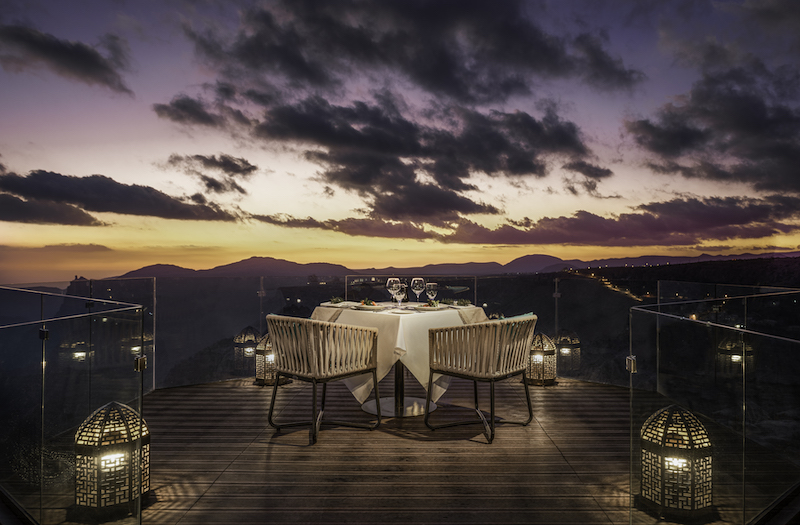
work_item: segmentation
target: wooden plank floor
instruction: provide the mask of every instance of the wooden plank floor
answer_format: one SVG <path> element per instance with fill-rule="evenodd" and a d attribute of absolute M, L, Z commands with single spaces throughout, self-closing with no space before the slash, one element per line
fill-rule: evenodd
<path fill-rule="evenodd" d="M 493 445 L 487 444 L 480 425 L 431 431 L 424 426 L 423 418 L 385 418 L 379 430 L 372 431 L 339 427 L 324 427 L 316 445 L 309 446 L 307 428 L 274 431 L 265 421 L 272 387 L 257 387 L 249 379 L 157 391 L 145 397 L 144 414 L 152 435 L 151 473 L 153 497 L 143 512 L 143 524 L 354 523 L 479 524 L 550 523 L 628 523 L 629 445 L 628 392 L 623 388 L 566 380 L 550 387 L 531 387 L 535 418 L 528 427 L 499 424 Z M 440 420 L 471 417 L 472 383 L 455 379 L 432 416 Z M 282 418 L 306 418 L 310 410 L 310 385 L 302 383 L 281 387 L 278 400 Z M 520 419 L 525 413 L 523 386 L 517 381 L 498 385 L 497 413 L 503 418 Z M 329 387 L 327 417 L 368 420 L 342 384 Z M 423 391 L 412 377 L 406 381 L 406 395 L 423 396 Z M 392 373 L 381 382 L 382 395 L 392 395 Z"/>

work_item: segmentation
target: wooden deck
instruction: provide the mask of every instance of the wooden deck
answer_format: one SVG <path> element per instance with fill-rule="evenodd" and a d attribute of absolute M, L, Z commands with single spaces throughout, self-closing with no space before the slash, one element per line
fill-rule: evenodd
<path fill-rule="evenodd" d="M 499 424 L 493 445 L 487 444 L 480 425 L 429 431 L 421 418 L 386 418 L 376 431 L 324 426 L 317 444 L 309 447 L 306 427 L 275 432 L 265 421 L 272 387 L 257 387 L 249 380 L 234 381 L 156 391 L 145 398 L 144 415 L 152 435 L 152 499 L 143 512 L 143 524 L 355 523 L 476 524 L 555 523 L 563 524 L 628 523 L 629 445 L 628 392 L 623 388 L 566 380 L 549 387 L 531 387 L 535 419 L 528 427 Z M 440 419 L 469 417 L 472 388 L 470 382 L 455 380 L 440 402 L 445 408 L 432 414 Z M 310 385 L 302 383 L 281 387 L 279 397 L 282 418 L 307 417 L 310 410 Z M 368 419 L 343 385 L 332 385 L 328 394 L 328 417 Z M 519 419 L 525 412 L 523 385 L 517 382 L 498 385 L 498 416 Z M 420 386 L 411 378 L 406 383 L 406 395 L 424 395 Z M 393 373 L 381 382 L 382 395 L 391 395 Z"/>

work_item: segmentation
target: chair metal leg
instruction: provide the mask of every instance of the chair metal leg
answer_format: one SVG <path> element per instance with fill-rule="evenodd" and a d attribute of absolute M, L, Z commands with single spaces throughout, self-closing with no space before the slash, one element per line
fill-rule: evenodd
<path fill-rule="evenodd" d="M 496 423 L 495 416 L 495 383 L 493 380 L 490 384 L 490 432 L 488 436 L 487 434 L 487 439 L 490 444 L 492 443 L 495 433 L 495 427 Z"/>
<path fill-rule="evenodd" d="M 424 409 L 424 424 L 433 431 L 441 427 L 436 427 L 432 426 L 429 422 L 430 411 L 429 409 L 431 402 L 433 382 L 432 377 L 434 372 L 430 371 L 429 376 L 428 387 L 426 395 L 426 401 Z"/>
<path fill-rule="evenodd" d="M 357 423 L 350 421 L 342 421 L 327 419 L 323 421 L 322 416 L 325 410 L 325 400 L 327 391 L 328 383 L 322 383 L 322 405 L 321 410 L 317 418 L 319 422 L 317 426 L 317 433 L 324 422 L 327 425 L 337 425 L 342 427 L 363 428 L 370 430 L 375 430 L 381 423 L 380 403 L 381 405 L 380 394 L 378 390 L 378 372 L 372 369 L 372 384 L 375 391 L 375 396 L 376 404 L 378 408 L 377 419 L 374 424 L 371 425 L 367 423 Z"/>
<path fill-rule="evenodd" d="M 273 419 L 273 415 L 276 398 L 277 391 L 280 381 L 281 375 L 279 372 L 276 374 L 276 378 L 271 398 L 270 406 L 268 416 L 268 423 L 279 431 L 282 427 L 275 423 Z"/>
<path fill-rule="evenodd" d="M 428 408 L 431 400 L 431 390 L 429 387 L 426 402 L 424 421 L 425 425 L 432 430 L 457 426 L 482 423 L 484 428 L 484 435 L 486 436 L 488 443 L 492 443 L 495 435 L 496 426 L 495 405 L 495 381 L 489 381 L 490 387 L 490 411 L 488 419 L 480 409 L 479 404 L 477 381 L 473 380 L 474 401 L 475 409 L 479 419 L 466 420 L 437 425 L 431 424 L 429 420 L 430 413 Z M 529 390 L 523 374 L 523 383 L 525 387 L 527 404 L 529 416 L 526 421 L 516 421 L 502 420 L 503 423 L 519 424 L 525 426 L 532 421 L 533 413 Z M 433 370 L 429 375 L 429 385 L 432 384 Z"/>
<path fill-rule="evenodd" d="M 309 436 L 310 444 L 315 444 L 317 440 L 322 416 L 322 411 L 317 412 L 317 385 L 316 381 L 312 381 L 312 392 L 311 423 L 310 433 Z"/>
<path fill-rule="evenodd" d="M 376 415 L 377 419 L 376 424 L 372 427 L 370 427 L 370 431 L 376 429 L 381 423 L 381 406 L 378 385 L 377 373 L 376 370 L 372 370 L 373 382 L 373 388 L 375 393 L 376 407 L 377 414 Z"/>
<path fill-rule="evenodd" d="M 310 444 L 316 444 L 322 424 L 344 426 L 374 430 L 381 424 L 380 401 L 377 374 L 376 370 L 372 370 L 373 385 L 377 403 L 377 421 L 373 424 L 349 422 L 345 421 L 325 420 L 324 416 L 327 393 L 327 382 L 322 382 L 322 388 L 321 399 L 318 406 L 318 396 L 317 391 L 318 381 L 312 380 L 311 421 L 304 421 L 279 424 L 274 421 L 274 409 L 281 375 L 279 372 L 277 375 L 271 398 L 268 420 L 270 425 L 278 430 L 289 427 L 310 426 L 309 435 Z"/>
<path fill-rule="evenodd" d="M 528 380 L 525 371 L 523 371 L 523 383 L 525 390 L 527 404 L 528 408 L 529 416 L 527 420 L 523 424 L 523 426 L 527 426 L 533 419 L 533 415 L 532 404 L 528 384 Z"/>

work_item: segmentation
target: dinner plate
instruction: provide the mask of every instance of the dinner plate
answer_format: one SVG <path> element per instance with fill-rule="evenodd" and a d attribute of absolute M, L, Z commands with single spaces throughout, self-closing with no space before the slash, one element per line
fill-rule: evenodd
<path fill-rule="evenodd" d="M 327 302 L 320 303 L 320 306 L 326 307 L 337 308 L 342 308 L 354 306 L 356 303 L 352 301 L 342 301 L 337 303 L 333 303 L 329 301 L 325 301 Z"/>
<path fill-rule="evenodd" d="M 450 306 L 448 305 L 441 305 L 441 304 L 438 306 L 428 306 L 424 305 L 416 306 L 414 308 L 419 311 L 436 311 L 450 308 Z"/>
<path fill-rule="evenodd" d="M 354 306 L 354 308 L 360 310 L 381 310 L 386 308 L 386 306 L 380 305 L 370 305 L 358 304 Z"/>

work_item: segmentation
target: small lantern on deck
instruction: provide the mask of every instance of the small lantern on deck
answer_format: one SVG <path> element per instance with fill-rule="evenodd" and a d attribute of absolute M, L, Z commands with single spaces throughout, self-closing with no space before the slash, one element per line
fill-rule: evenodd
<path fill-rule="evenodd" d="M 718 344 L 715 358 L 717 375 L 719 377 L 728 379 L 735 378 L 741 378 L 743 373 L 748 373 L 753 370 L 754 362 L 754 353 L 752 345 L 745 338 L 745 334 L 729 334 Z"/>
<path fill-rule="evenodd" d="M 546 335 L 541 333 L 534 334 L 531 350 L 527 374 L 527 383 L 541 386 L 554 384 L 556 379 L 557 367 L 556 346 L 552 339 Z"/>
<path fill-rule="evenodd" d="M 256 347 L 256 358 L 255 367 L 256 365 L 255 382 L 258 385 L 275 385 L 276 371 L 274 357 L 274 352 L 270 338 L 269 333 L 265 333 L 260 339 Z M 292 381 L 285 377 L 281 377 L 280 384 L 285 384 Z"/>
<path fill-rule="evenodd" d="M 126 405 L 116 402 L 111 402 L 98 409 L 81 424 L 75 436 L 76 469 L 75 492 L 76 506 L 97 509 L 107 509 L 131 503 L 141 494 L 145 495 L 150 489 L 150 435 L 146 424 L 136 411 Z"/>
<path fill-rule="evenodd" d="M 572 372 L 580 370 L 581 353 L 580 341 L 576 333 L 566 330 L 560 330 L 555 341 L 557 351 L 558 369 L 563 372 Z"/>
<path fill-rule="evenodd" d="M 236 370 L 246 370 L 256 355 L 256 347 L 261 335 L 256 329 L 251 326 L 247 326 L 238 334 L 234 338 L 234 366 Z"/>
<path fill-rule="evenodd" d="M 689 520 L 705 518 L 712 513 L 712 445 L 705 427 L 691 412 L 675 405 L 671 405 L 660 410 L 650 416 L 641 429 L 642 458 L 641 463 L 641 502 L 644 507 L 656 511 L 662 516 Z"/>

